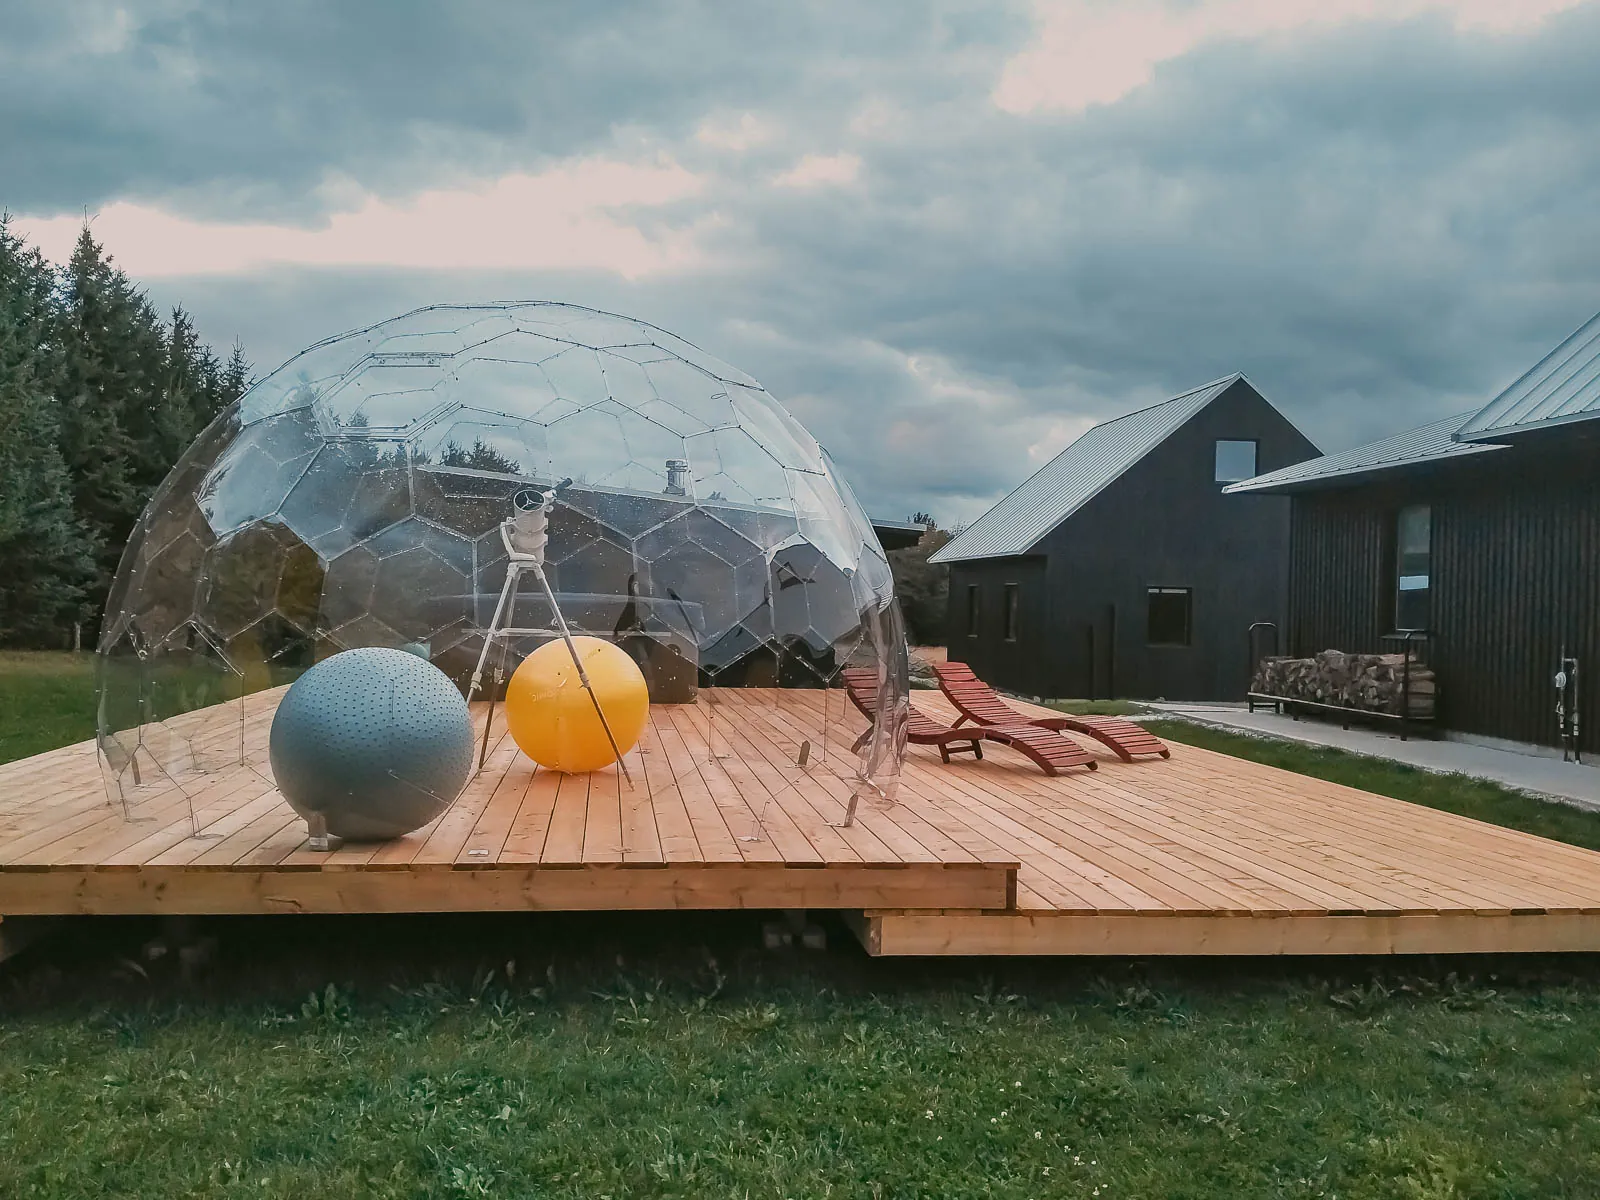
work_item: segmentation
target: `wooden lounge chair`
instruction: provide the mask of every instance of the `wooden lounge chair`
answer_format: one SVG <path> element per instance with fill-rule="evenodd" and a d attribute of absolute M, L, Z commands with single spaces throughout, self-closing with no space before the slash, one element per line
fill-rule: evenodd
<path fill-rule="evenodd" d="M 934 666 L 942 691 L 961 715 L 956 728 L 967 722 L 987 727 L 1024 723 L 1055 731 L 1069 730 L 1098 740 L 1125 762 L 1132 762 L 1136 755 L 1156 755 L 1170 759 L 1170 751 L 1161 740 L 1137 724 L 1120 717 L 1064 714 L 1050 717 L 1030 717 L 1012 707 L 964 663 L 945 663 Z"/>
<path fill-rule="evenodd" d="M 911 705 L 908 713 L 907 740 L 914 744 L 937 746 L 943 763 L 949 763 L 951 753 L 973 753 L 978 760 L 983 758 L 981 742 L 987 740 L 1009 746 L 1030 759 L 1048 775 L 1056 775 L 1068 767 L 1083 766 L 1095 771 L 1098 765 L 1093 756 L 1057 732 L 1024 723 L 1004 727 L 974 726 L 959 728 L 943 725 Z M 870 719 L 875 719 L 878 705 L 876 673 L 864 668 L 847 668 L 842 672 L 848 696 L 857 709 Z M 872 734 L 870 728 L 858 738 L 852 749 L 859 749 Z"/>

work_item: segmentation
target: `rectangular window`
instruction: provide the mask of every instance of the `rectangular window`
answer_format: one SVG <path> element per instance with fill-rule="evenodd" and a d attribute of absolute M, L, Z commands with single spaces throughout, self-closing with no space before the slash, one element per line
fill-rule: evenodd
<path fill-rule="evenodd" d="M 978 585 L 969 585 L 967 589 L 966 633 L 968 637 L 977 637 L 979 632 L 980 618 L 980 591 Z"/>
<path fill-rule="evenodd" d="M 1225 483 L 1233 483 L 1254 477 L 1257 473 L 1257 442 L 1253 440 L 1218 440 L 1215 444 L 1215 481 Z"/>
<path fill-rule="evenodd" d="M 1191 641 L 1192 593 L 1190 588 L 1148 588 L 1147 643 L 1153 646 L 1189 646 Z"/>
<path fill-rule="evenodd" d="M 1004 637 L 1006 641 L 1013 642 L 1018 641 L 1020 594 L 1019 584 L 1007 582 L 1004 586 L 1004 605 L 1003 609 Z"/>
<path fill-rule="evenodd" d="M 1395 627 L 1400 630 L 1427 630 L 1431 618 L 1430 585 L 1431 509 L 1424 504 L 1401 508 L 1396 519 L 1396 578 Z"/>

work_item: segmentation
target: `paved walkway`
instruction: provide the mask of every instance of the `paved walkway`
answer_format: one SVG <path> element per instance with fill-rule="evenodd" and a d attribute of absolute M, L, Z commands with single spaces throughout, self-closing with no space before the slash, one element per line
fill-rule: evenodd
<path fill-rule="evenodd" d="M 1244 704 L 1143 702 L 1147 708 L 1169 716 L 1247 733 L 1278 737 L 1378 757 L 1432 771 L 1461 774 L 1490 781 L 1521 791 L 1554 798 L 1600 812 L 1600 765 L 1564 763 L 1559 758 L 1427 737 L 1401 740 L 1397 733 L 1355 727 L 1345 730 L 1335 723 L 1306 718 L 1298 720 L 1262 709 L 1250 714 Z"/>

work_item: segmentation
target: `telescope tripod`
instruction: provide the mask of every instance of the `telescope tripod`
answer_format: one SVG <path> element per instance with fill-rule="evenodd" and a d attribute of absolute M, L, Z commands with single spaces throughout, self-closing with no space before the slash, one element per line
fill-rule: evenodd
<path fill-rule="evenodd" d="M 581 686 L 586 690 L 606 736 L 616 762 L 630 790 L 634 781 L 592 684 L 544 569 L 544 552 L 548 537 L 548 512 L 556 495 L 570 480 L 544 493 L 528 489 L 514 497 L 517 515 L 501 523 L 500 534 L 508 556 L 507 573 L 469 685 L 468 701 L 479 693 L 490 651 L 498 639 L 503 651 L 496 666 L 477 768 L 481 772 L 487 757 L 496 698 L 504 679 L 504 653 L 507 639 L 523 634 L 558 633 L 568 649 Z M 509 624 L 522 578 L 525 572 L 533 573 L 550 607 L 557 629 L 520 629 Z"/>

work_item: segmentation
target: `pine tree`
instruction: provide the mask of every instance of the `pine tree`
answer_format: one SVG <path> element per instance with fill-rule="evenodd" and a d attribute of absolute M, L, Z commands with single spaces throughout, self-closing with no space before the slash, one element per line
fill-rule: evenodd
<path fill-rule="evenodd" d="M 179 404 L 169 402 L 167 386 L 171 358 L 165 329 L 141 291 L 111 260 L 86 225 L 60 278 L 59 317 L 61 451 L 72 480 L 75 512 L 91 538 L 96 565 L 93 595 L 103 596 L 115 571 L 123 546 L 147 499 L 187 442 Z"/>
<path fill-rule="evenodd" d="M 85 587 L 94 573 L 90 542 L 74 513 L 68 471 L 58 448 L 59 412 L 53 395 L 52 280 L 49 266 L 40 254 L 10 233 L 6 214 L 0 214 L 0 642 L 61 646 L 73 624 L 85 615 Z"/>
<path fill-rule="evenodd" d="M 217 393 L 211 415 L 212 416 L 240 398 L 253 382 L 251 365 L 246 358 L 242 344 L 236 340 L 233 346 L 228 360 L 222 370 L 218 383 Z"/>
<path fill-rule="evenodd" d="M 166 335 L 166 361 L 163 383 L 151 421 L 150 467 L 175 462 L 204 423 L 200 414 L 208 412 L 216 389 L 218 367 L 214 355 L 200 342 L 189 314 L 180 306 L 173 309 L 171 326 Z"/>
<path fill-rule="evenodd" d="M 89 637 L 129 534 L 153 491 L 201 430 L 250 386 L 250 366 L 237 343 L 225 365 L 199 338 L 190 315 L 176 308 L 165 326 L 144 295 L 84 228 L 68 265 L 57 270 L 8 231 L 8 219 L 0 214 L 0 643 L 62 644 L 75 622 L 89 622 Z"/>

